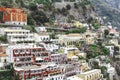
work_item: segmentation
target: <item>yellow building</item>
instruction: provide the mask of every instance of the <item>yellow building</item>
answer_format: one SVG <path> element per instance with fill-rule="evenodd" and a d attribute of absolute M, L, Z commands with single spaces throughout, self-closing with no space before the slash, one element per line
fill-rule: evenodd
<path fill-rule="evenodd" d="M 67 54 L 67 57 L 73 59 L 71 58 L 76 58 L 77 60 L 77 57 L 82 57 L 86 58 L 86 53 L 82 52 L 76 47 L 65 47 L 63 51 L 64 51 L 65 54 Z"/>
<path fill-rule="evenodd" d="M 99 69 L 96 69 L 82 73 L 78 75 L 77 76 L 82 79 L 85 80 L 97 80 L 101 78 L 103 78 L 103 74 L 101 74 L 101 70 Z"/>
<path fill-rule="evenodd" d="M 74 26 L 79 28 L 83 27 L 83 24 L 78 21 L 77 21 L 75 22 L 74 22 L 73 26 L 74 24 Z"/>

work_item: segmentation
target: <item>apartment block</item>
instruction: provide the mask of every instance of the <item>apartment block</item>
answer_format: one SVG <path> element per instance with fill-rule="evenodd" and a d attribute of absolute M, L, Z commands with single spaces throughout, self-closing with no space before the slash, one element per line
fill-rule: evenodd
<path fill-rule="evenodd" d="M 34 43 L 35 42 L 34 35 L 35 34 L 30 33 L 30 30 L 18 29 L 19 30 L 11 29 L 5 29 L 4 31 L 4 35 L 6 35 L 7 39 L 10 44 L 15 44 L 19 43 L 17 44 L 22 43 Z"/>

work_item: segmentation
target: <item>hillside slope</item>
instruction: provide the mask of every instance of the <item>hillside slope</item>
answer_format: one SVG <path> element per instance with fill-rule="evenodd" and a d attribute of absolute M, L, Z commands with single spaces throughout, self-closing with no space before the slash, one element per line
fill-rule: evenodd
<path fill-rule="evenodd" d="M 74 2 L 73 5 L 69 5 L 68 3 L 65 7 L 61 8 L 56 8 L 55 5 L 57 0 L 26 0 L 27 1 L 23 0 L 0 0 L 0 6 L 3 7 L 21 8 L 25 10 L 24 11 L 28 14 L 28 25 L 43 25 L 47 23 L 47 24 L 52 25 L 55 21 L 62 22 L 60 21 L 65 22 L 71 22 L 75 20 L 80 20 L 78 21 L 84 22 L 88 20 L 91 16 L 94 16 L 94 9 L 92 5 L 89 0 L 84 0 L 80 2 Z M 58 0 L 59 1 L 61 0 Z"/>
<path fill-rule="evenodd" d="M 120 22 L 120 16 L 119 18 L 120 14 L 120 0 L 91 0 L 91 3 L 94 5 L 96 13 L 100 16 L 105 17 L 107 18 L 104 20 L 106 24 L 106 22 L 111 22 L 113 26 L 118 27 L 119 30 Z"/>

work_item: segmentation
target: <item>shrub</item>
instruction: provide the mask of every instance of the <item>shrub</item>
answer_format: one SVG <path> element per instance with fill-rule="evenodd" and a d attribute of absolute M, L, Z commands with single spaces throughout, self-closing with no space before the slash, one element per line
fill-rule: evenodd
<path fill-rule="evenodd" d="M 0 36 L 0 41 L 6 43 L 7 41 L 7 40 L 6 36 Z"/>

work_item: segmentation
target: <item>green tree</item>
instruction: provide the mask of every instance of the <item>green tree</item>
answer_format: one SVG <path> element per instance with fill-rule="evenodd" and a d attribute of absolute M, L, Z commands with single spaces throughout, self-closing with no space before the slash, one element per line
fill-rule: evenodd
<path fill-rule="evenodd" d="M 31 31 L 32 32 L 38 32 L 35 30 L 35 26 L 31 25 L 26 25 L 28 26 L 24 26 L 23 28 Z"/>
<path fill-rule="evenodd" d="M 73 22 L 71 21 L 75 19 L 73 15 L 68 15 L 68 23 L 71 22 L 69 23 Z"/>
<path fill-rule="evenodd" d="M 0 36 L 0 41 L 6 43 L 7 41 L 7 40 L 6 36 Z"/>
<path fill-rule="evenodd" d="M 37 5 L 35 3 L 31 2 L 30 4 L 29 2 L 29 9 L 33 11 L 37 10 Z"/>
<path fill-rule="evenodd" d="M 71 9 L 71 5 L 67 4 L 69 5 L 66 5 L 66 9 L 69 10 Z"/>
<path fill-rule="evenodd" d="M 66 34 L 73 33 L 82 33 L 86 32 L 87 28 L 85 27 L 81 27 L 83 28 L 79 28 L 66 31 Z"/>
<path fill-rule="evenodd" d="M 34 20 L 31 15 L 32 14 L 28 14 L 27 17 L 27 24 L 30 25 L 34 25 Z"/>
<path fill-rule="evenodd" d="M 91 66 L 95 69 L 99 69 L 99 65 L 97 61 L 93 61 L 92 63 L 93 65 Z"/>
<path fill-rule="evenodd" d="M 100 24 L 98 23 L 93 23 L 93 27 L 96 29 L 98 29 L 100 26 Z"/>
<path fill-rule="evenodd" d="M 80 8 L 79 7 L 77 3 L 74 3 L 74 8 L 76 9 Z"/>
<path fill-rule="evenodd" d="M 118 46 L 114 46 L 114 55 L 119 55 L 119 47 Z"/>
<path fill-rule="evenodd" d="M 103 55 L 109 55 L 110 53 L 109 49 L 105 48 L 101 48 L 103 49 L 101 50 L 103 53 Z"/>
<path fill-rule="evenodd" d="M 65 16 L 67 16 L 68 13 L 67 9 L 63 7 L 61 10 L 61 14 Z"/>
<path fill-rule="evenodd" d="M 2 1 L 1 4 L 2 6 L 6 6 L 7 8 L 8 4 L 6 1 Z"/>
<path fill-rule="evenodd" d="M 3 19 L 3 12 L 0 12 L 0 21 L 4 20 Z"/>
<path fill-rule="evenodd" d="M 37 25 L 40 25 L 45 23 L 50 21 L 49 20 L 46 15 L 43 11 L 34 11 L 33 13 L 32 11 L 32 16 L 34 20 L 35 20 Z"/>
<path fill-rule="evenodd" d="M 94 19 L 92 18 L 94 17 L 90 17 L 87 21 L 87 23 L 90 23 L 88 24 L 92 23 Z"/>
<path fill-rule="evenodd" d="M 55 33 L 51 33 L 53 34 L 50 34 L 50 38 L 53 39 L 55 39 Z"/>

